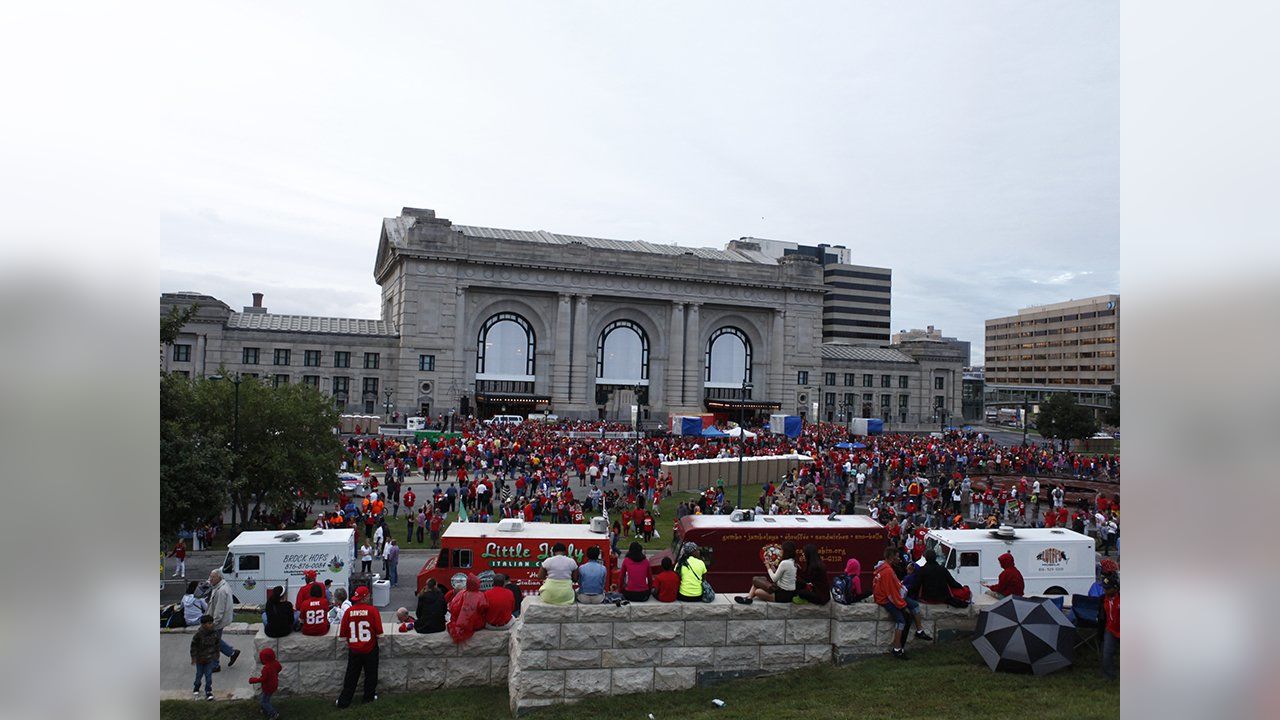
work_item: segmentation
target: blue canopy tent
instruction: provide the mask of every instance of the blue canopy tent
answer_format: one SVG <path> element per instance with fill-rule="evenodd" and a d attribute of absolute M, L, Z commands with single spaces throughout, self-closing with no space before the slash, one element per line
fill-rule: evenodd
<path fill-rule="evenodd" d="M 707 437 L 720 438 L 729 437 L 728 434 L 719 430 L 713 426 L 710 426 L 703 429 L 701 433 L 702 436 Z"/>

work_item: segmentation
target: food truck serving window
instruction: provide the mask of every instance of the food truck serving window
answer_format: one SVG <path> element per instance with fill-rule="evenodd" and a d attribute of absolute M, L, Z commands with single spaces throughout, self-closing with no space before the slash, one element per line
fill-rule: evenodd
<path fill-rule="evenodd" d="M 243 555 L 239 557 L 239 571 L 256 571 L 260 569 L 261 556 L 257 555 Z"/>
<path fill-rule="evenodd" d="M 452 551 L 452 567 L 459 568 L 470 568 L 472 563 L 472 553 L 471 549 L 456 549 Z"/>
<path fill-rule="evenodd" d="M 976 551 L 972 552 L 964 552 L 960 553 L 960 567 L 979 567 L 980 553 Z"/>

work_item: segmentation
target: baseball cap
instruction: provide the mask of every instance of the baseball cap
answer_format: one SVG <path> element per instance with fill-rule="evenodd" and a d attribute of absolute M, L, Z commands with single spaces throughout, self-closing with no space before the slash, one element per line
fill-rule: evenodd
<path fill-rule="evenodd" d="M 317 577 L 317 571 L 313 569 L 308 569 L 304 571 L 304 576 L 307 581 L 314 581 Z"/>
<path fill-rule="evenodd" d="M 369 589 L 365 586 L 358 586 L 354 591 L 352 595 L 352 602 L 359 602 L 365 600 L 369 595 Z"/>
<path fill-rule="evenodd" d="M 689 541 L 691 542 L 685 542 L 682 548 L 682 552 L 687 555 L 699 549 L 699 547 L 696 543 Z"/>

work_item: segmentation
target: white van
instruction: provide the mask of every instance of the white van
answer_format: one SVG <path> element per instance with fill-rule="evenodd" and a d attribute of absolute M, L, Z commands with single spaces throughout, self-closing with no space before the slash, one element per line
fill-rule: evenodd
<path fill-rule="evenodd" d="M 997 558 L 1005 552 L 1012 553 L 1017 569 L 1023 574 L 1026 595 L 1059 595 L 1086 594 L 1095 579 L 1095 539 L 1068 529 L 1058 528 L 1015 528 L 1011 536 L 997 535 L 998 531 L 980 529 L 968 530 L 930 530 L 925 539 L 926 547 L 935 549 L 940 564 L 951 572 L 957 581 L 969 587 L 976 598 L 986 591 L 982 583 L 995 584 L 1002 569 Z"/>
<path fill-rule="evenodd" d="M 518 415 L 495 415 L 484 422 L 487 424 L 498 425 L 520 424 L 525 419 Z"/>
<path fill-rule="evenodd" d="M 333 580 L 333 587 L 347 587 L 355 557 L 355 529 L 336 529 L 331 530 L 273 531 L 242 531 L 228 546 L 228 552 L 222 570 L 224 580 L 230 583 L 236 602 L 258 604 L 265 603 L 267 589 L 279 585 L 285 586 L 287 598 L 292 601 L 298 589 L 305 585 L 304 572 L 309 569 L 317 571 L 317 581 Z"/>

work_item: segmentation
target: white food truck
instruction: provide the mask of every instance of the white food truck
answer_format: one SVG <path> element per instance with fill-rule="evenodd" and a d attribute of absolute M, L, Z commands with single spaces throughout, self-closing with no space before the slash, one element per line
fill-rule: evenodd
<path fill-rule="evenodd" d="M 925 539 L 926 548 L 936 549 L 939 564 L 948 569 L 957 581 L 969 587 L 976 599 L 986 591 L 982 584 L 995 584 L 1002 569 L 997 557 L 1009 551 L 1024 579 L 1026 595 L 1059 595 L 1086 594 L 1095 580 L 1095 543 L 1093 538 L 1064 528 L 1004 528 L 1000 530 L 930 530 Z"/>
<path fill-rule="evenodd" d="M 222 570 L 224 581 L 229 582 L 237 603 L 265 603 L 267 589 L 279 585 L 286 587 L 286 598 L 292 602 L 296 593 L 305 583 L 304 574 L 306 570 L 316 570 L 318 581 L 333 580 L 333 588 L 347 588 L 355 558 L 355 531 L 351 529 L 276 531 L 242 531 L 228 546 L 228 552 Z"/>

